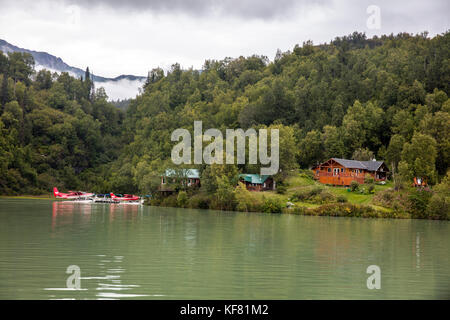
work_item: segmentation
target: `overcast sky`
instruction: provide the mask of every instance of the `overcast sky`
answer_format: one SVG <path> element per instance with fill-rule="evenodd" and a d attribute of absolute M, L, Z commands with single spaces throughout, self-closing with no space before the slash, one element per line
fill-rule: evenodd
<path fill-rule="evenodd" d="M 257 54 L 267 56 L 272 60 L 279 47 L 282 51 L 291 50 L 295 45 L 311 39 L 316 44 L 328 42 L 338 36 L 346 35 L 355 31 L 365 32 L 369 36 L 402 32 L 417 33 L 427 31 L 432 35 L 442 33 L 449 29 L 450 0 L 432 1 L 404 0 L 400 1 L 350 0 L 346 1 L 328 0 L 278 0 L 274 1 L 260 0 L 116 0 L 67 0 L 63 1 L 49 0 L 24 1 L 20 0 L 0 0 L 0 38 L 20 47 L 40 51 L 44 51 L 62 58 L 67 64 L 85 69 L 87 65 L 97 75 L 112 77 L 122 74 L 146 75 L 147 71 L 158 66 L 165 68 L 178 61 L 184 68 L 201 68 L 205 59 L 219 59 Z M 380 10 L 379 21 L 375 9 L 370 5 L 376 5 Z"/>

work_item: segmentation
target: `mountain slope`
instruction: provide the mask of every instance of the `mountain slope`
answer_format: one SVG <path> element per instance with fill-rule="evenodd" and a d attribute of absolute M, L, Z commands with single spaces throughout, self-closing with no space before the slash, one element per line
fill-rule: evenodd
<path fill-rule="evenodd" d="M 103 86 L 110 99 L 114 100 L 132 98 L 138 93 L 138 90 L 144 83 L 147 77 L 131 75 L 123 75 L 113 78 L 109 78 L 96 75 L 92 75 L 96 88 Z M 79 68 L 71 66 L 66 63 L 60 58 L 45 52 L 35 51 L 18 47 L 7 42 L 7 41 L 0 39 L 0 50 L 5 53 L 12 52 L 23 52 L 30 53 L 34 58 L 36 63 L 35 68 L 38 71 L 42 69 L 47 69 L 56 73 L 66 72 L 75 77 L 84 77 L 85 71 Z"/>

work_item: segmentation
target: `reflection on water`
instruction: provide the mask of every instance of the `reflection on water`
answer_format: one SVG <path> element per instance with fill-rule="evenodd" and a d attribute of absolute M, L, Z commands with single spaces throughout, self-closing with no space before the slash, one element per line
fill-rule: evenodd
<path fill-rule="evenodd" d="M 55 201 L 25 200 L 0 200 L 0 298 L 17 299 L 292 299 L 392 299 L 448 298 L 450 279 L 449 247 L 450 241 L 450 222 L 436 221 L 309 217 L 289 215 L 251 214 L 113 204 L 86 204 Z M 369 290 L 366 285 L 368 265 L 377 265 L 381 268 L 382 286 L 381 290 Z M 67 269 L 69 265 L 79 265 L 81 290 L 66 289 Z"/>
<path fill-rule="evenodd" d="M 98 276 L 84 276 L 80 277 L 84 285 L 89 287 L 91 291 L 95 290 L 102 291 L 97 293 L 91 292 L 95 297 L 85 294 L 84 298 L 93 299 L 109 299 L 113 300 L 127 298 L 148 297 L 148 294 L 126 293 L 119 293 L 116 291 L 134 290 L 141 287 L 140 285 L 134 284 L 122 284 L 122 280 L 120 275 L 116 275 L 119 273 L 123 273 L 127 270 L 121 266 L 124 256 L 116 256 L 110 257 L 109 260 L 105 260 L 106 255 L 94 255 L 96 259 L 100 259 L 98 264 L 100 271 Z M 57 294 L 53 293 L 49 295 L 50 299 L 64 300 L 77 298 L 70 295 L 73 291 L 87 291 L 89 288 L 72 289 L 74 288 L 43 288 L 47 291 L 70 291 L 69 293 L 61 294 Z"/>

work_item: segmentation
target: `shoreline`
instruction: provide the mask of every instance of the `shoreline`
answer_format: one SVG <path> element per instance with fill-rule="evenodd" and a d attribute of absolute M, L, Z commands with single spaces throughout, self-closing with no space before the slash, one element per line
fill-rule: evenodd
<path fill-rule="evenodd" d="M 172 208 L 183 209 L 208 210 L 228 212 L 245 213 L 256 213 L 279 214 L 287 214 L 307 216 L 347 217 L 377 219 L 407 219 L 430 220 L 438 220 L 447 221 L 449 220 L 425 218 L 415 218 L 411 216 L 411 214 L 405 212 L 385 211 L 379 210 L 371 206 L 365 205 L 346 203 L 348 204 L 332 203 L 309 208 L 305 207 L 283 208 L 281 212 L 277 212 L 249 211 L 227 210 L 198 208 L 190 207 L 166 206 L 147 204 L 143 204 L 152 207 Z"/>
<path fill-rule="evenodd" d="M 327 203 L 329 204 L 317 205 L 309 207 L 300 206 L 288 208 L 284 208 L 279 212 L 265 212 L 272 214 L 289 214 L 307 216 L 318 216 L 341 217 L 349 217 L 377 219 L 408 219 L 449 221 L 448 219 L 424 218 L 413 218 L 410 213 L 404 212 L 390 211 L 380 210 L 371 205 L 348 203 Z M 41 200 L 58 201 L 51 195 L 45 194 L 43 195 L 22 195 L 10 196 L 0 195 L 0 199 L 37 200 Z M 168 208 L 189 209 L 206 210 L 210 210 L 228 212 L 253 213 L 266 213 L 261 211 L 250 211 L 226 210 L 202 208 L 156 205 L 147 203 L 142 204 L 146 206 Z"/>

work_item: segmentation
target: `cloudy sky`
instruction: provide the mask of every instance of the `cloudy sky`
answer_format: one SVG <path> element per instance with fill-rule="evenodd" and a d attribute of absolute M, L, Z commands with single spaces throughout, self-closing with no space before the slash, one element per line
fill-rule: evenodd
<path fill-rule="evenodd" d="M 166 68 L 177 61 L 185 68 L 201 68 L 205 59 L 219 59 L 257 54 L 266 55 L 272 60 L 278 48 L 284 51 L 292 49 L 295 44 L 310 40 L 316 44 L 328 42 L 334 38 L 357 31 L 364 32 L 369 36 L 402 32 L 417 33 L 427 31 L 432 35 L 445 32 L 450 26 L 448 17 L 450 6 L 448 0 L 430 1 L 407 0 L 397 1 L 355 0 L 278 0 L 274 1 L 262 0 L 96 0 L 37 0 L 33 1 L 15 0 L 0 0 L 0 38 L 20 47 L 49 53 L 60 57 L 70 65 L 83 68 L 88 65 L 95 74 L 112 77 L 122 74 L 145 75 L 149 69 L 159 66 Z"/>

